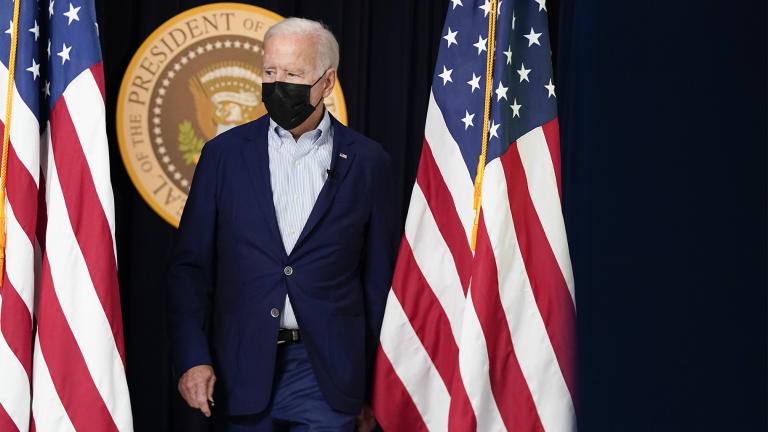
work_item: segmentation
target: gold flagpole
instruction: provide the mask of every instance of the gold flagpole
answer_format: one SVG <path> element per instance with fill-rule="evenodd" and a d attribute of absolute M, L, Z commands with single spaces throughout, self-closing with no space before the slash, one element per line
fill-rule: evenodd
<path fill-rule="evenodd" d="M 2 155 L 2 161 L 0 167 L 0 271 L 4 270 L 6 241 L 6 219 L 5 210 L 7 174 L 7 163 L 9 147 L 12 109 L 14 86 L 14 77 L 16 57 L 16 52 L 18 41 L 18 26 L 21 0 L 14 0 L 14 7 L 11 37 L 10 52 L 8 66 L 8 77 L 6 101 L 6 108 L 4 124 Z M 0 287 L 2 287 L 2 277 L 0 277 Z"/>

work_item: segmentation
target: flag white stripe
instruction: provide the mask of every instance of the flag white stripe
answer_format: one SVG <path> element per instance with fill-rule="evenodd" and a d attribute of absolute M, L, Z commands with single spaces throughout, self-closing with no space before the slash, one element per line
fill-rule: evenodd
<path fill-rule="evenodd" d="M 476 417 L 478 431 L 504 431 L 505 427 L 493 395 L 489 373 L 490 364 L 485 337 L 473 304 L 471 285 L 467 297 L 462 330 L 461 344 L 459 350 L 459 367 L 463 383 Z"/>
<path fill-rule="evenodd" d="M 447 127 L 441 111 L 435 100 L 431 91 L 425 129 L 425 137 L 444 181 L 453 199 L 454 206 L 466 233 L 468 242 L 471 242 L 474 214 L 473 206 L 474 200 L 474 184 L 457 144 Z"/>
<path fill-rule="evenodd" d="M 34 299 L 34 248 L 27 235 L 21 227 L 9 202 L 6 197 L 6 230 L 7 240 L 5 256 L 6 256 L 6 271 L 9 281 L 24 302 L 31 316 L 33 311 Z"/>
<path fill-rule="evenodd" d="M 0 386 L 0 403 L 20 431 L 27 431 L 29 419 L 30 394 L 29 389 L 29 381 L 26 372 L 16 356 L 11 350 L 1 332 L 0 334 L 0 370 L 2 373 L 2 383 Z M 3 298 L 0 295 L 0 308 L 1 310 Z"/>
<path fill-rule="evenodd" d="M 527 179 L 528 191 L 545 233 L 569 290 L 571 298 L 575 306 L 574 278 L 570 261 L 568 244 L 555 172 L 545 135 L 542 128 L 538 127 L 518 139 L 517 146 Z"/>
<path fill-rule="evenodd" d="M 385 311 L 387 326 L 383 326 L 380 338 L 381 347 L 409 395 L 428 429 L 432 431 L 448 431 L 448 416 L 450 405 L 450 396 L 441 377 L 412 327 L 409 320 L 392 290 L 390 290 Z"/>
<path fill-rule="evenodd" d="M 29 107 L 25 104 L 20 95 L 17 88 L 14 83 L 13 92 L 12 117 L 11 122 L 10 139 L 13 144 L 13 147 L 19 159 L 33 178 L 36 184 L 39 184 L 39 147 L 37 144 L 40 138 L 39 133 L 39 123 Z M 0 109 L 3 116 L 0 121 L 5 122 L 5 113 L 7 109 L 6 103 L 8 76 L 8 70 L 5 65 L 0 62 L 0 83 L 4 83 L 0 86 Z"/>
<path fill-rule="evenodd" d="M 22 229 L 18 222 L 10 204 L 6 198 L 6 233 L 7 237 L 6 252 L 6 271 L 10 285 L 4 289 L 14 289 L 25 304 L 31 318 L 34 298 L 34 250 L 26 234 Z M 30 394 L 30 384 L 26 371 L 16 355 L 12 352 L 4 337 L 0 333 L 0 372 L 2 372 L 2 385 L 0 385 L 0 402 L 19 429 L 23 431 L 27 430 L 29 420 Z M 0 310 L 2 301 L 0 297 Z"/>
<path fill-rule="evenodd" d="M 26 306 L 31 317 L 34 300 L 34 250 L 26 234 L 19 224 L 6 196 L 5 204 L 6 218 L 6 271 L 9 280 Z M 0 402 L 19 430 L 26 431 L 29 426 L 29 412 L 31 399 L 29 378 L 23 366 L 8 345 L 2 334 L 0 334 Z M 38 122 L 29 108 L 23 101 L 15 85 L 13 85 L 13 107 L 10 132 L 10 140 L 19 160 L 26 168 L 34 181 L 38 182 L 39 147 Z M 7 96 L 8 70 L 4 64 L 0 63 L 0 88 L 0 109 L 5 113 L 7 109 L 6 100 Z M 0 120 L 5 123 L 4 114 Z M 22 200 L 28 197 L 17 197 Z"/>
<path fill-rule="evenodd" d="M 55 388 L 47 364 L 41 351 L 39 338 L 36 336 L 35 341 L 33 363 L 33 388 L 32 413 L 37 431 L 55 431 L 59 432 L 76 431 L 70 420 Z"/>
<path fill-rule="evenodd" d="M 486 224 L 499 274 L 499 287 L 501 300 L 520 367 L 537 408 L 540 419 L 545 431 L 570 431 L 575 429 L 575 411 L 568 388 L 561 372 L 544 323 L 537 306 L 525 267 L 510 210 L 505 177 L 501 161 L 497 158 L 486 166 L 483 187 L 483 216 Z"/>
<path fill-rule="evenodd" d="M 97 83 L 90 69 L 86 69 L 70 83 L 63 93 L 64 98 L 90 170 L 98 197 L 107 219 L 112 237 L 113 249 L 115 244 L 114 225 L 115 214 L 113 193 L 110 182 L 109 152 L 106 131 L 105 113 L 103 99 Z"/>
<path fill-rule="evenodd" d="M 461 336 L 461 326 L 465 301 L 464 293 L 453 257 L 435 221 L 425 197 L 419 186 L 415 184 L 412 193 L 405 229 L 405 235 L 412 249 L 415 261 L 438 300 L 448 319 L 457 345 Z"/>
<path fill-rule="evenodd" d="M 52 280 L 61 307 L 74 335 L 95 385 L 119 429 L 130 428 L 132 421 L 124 368 L 107 319 L 90 277 L 83 255 L 71 226 L 61 187 L 59 183 L 55 159 L 49 156 L 46 174 L 46 198 L 48 213 L 48 222 L 46 238 L 46 251 L 50 265 Z M 48 151 L 52 152 L 50 135 L 48 135 Z"/>

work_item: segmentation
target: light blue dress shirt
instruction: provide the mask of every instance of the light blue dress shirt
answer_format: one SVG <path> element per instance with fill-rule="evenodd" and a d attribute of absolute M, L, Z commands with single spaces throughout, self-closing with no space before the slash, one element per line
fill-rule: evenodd
<path fill-rule="evenodd" d="M 290 254 L 294 247 L 313 208 L 317 198 L 327 178 L 332 155 L 333 130 L 329 114 L 326 110 L 317 128 L 305 133 L 295 140 L 289 131 L 285 130 L 271 120 L 268 135 L 268 147 L 270 178 L 278 225 L 286 253 Z M 281 328 L 298 329 L 298 324 L 288 294 L 281 317 Z"/>

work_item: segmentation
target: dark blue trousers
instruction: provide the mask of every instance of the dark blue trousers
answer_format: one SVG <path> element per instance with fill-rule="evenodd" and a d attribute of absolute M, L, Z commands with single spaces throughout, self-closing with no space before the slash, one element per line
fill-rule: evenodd
<path fill-rule="evenodd" d="M 352 432 L 355 427 L 355 415 L 335 411 L 328 405 L 320 391 L 305 348 L 301 342 L 279 346 L 276 373 L 270 406 L 263 413 L 241 416 L 229 416 L 222 419 L 219 430 L 230 432 L 276 432 L 280 431 L 299 432 Z"/>

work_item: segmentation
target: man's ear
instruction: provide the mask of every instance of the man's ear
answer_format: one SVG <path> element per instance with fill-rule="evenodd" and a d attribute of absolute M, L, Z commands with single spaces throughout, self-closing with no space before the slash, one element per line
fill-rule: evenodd
<path fill-rule="evenodd" d="M 326 72 L 326 76 L 323 81 L 324 85 L 323 93 L 323 97 L 326 98 L 331 94 L 335 85 L 336 80 L 337 76 L 336 68 L 331 68 Z"/>

